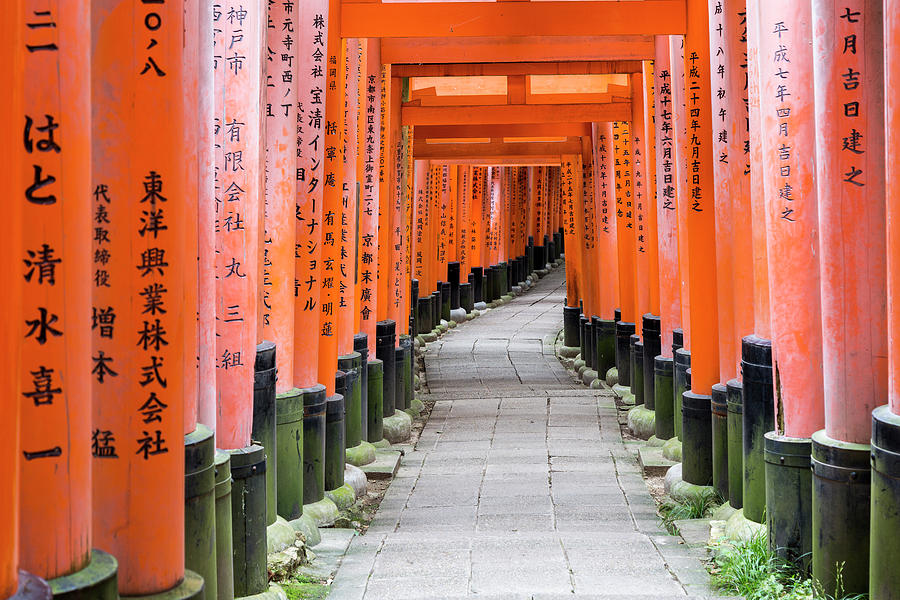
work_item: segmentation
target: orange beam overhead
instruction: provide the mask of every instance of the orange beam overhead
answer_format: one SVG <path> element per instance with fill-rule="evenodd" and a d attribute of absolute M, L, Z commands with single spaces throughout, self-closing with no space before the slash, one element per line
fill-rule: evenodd
<path fill-rule="evenodd" d="M 642 71 L 642 60 L 610 60 L 606 61 L 538 62 L 525 62 L 430 64 L 406 64 L 394 66 L 391 74 L 396 77 L 434 77 L 457 76 L 502 76 L 525 75 L 576 75 L 599 74 L 624 74 Z"/>
<path fill-rule="evenodd" d="M 654 58 L 654 37 L 643 35 L 609 36 L 592 35 L 582 36 L 573 33 L 566 37 L 548 36 L 505 37 L 411 37 L 382 39 L 382 62 L 388 64 L 451 63 L 518 63 L 587 61 L 630 61 Z"/>
<path fill-rule="evenodd" d="M 521 157 L 496 157 L 488 159 L 482 158 L 445 158 L 429 159 L 432 164 L 437 165 L 444 164 L 486 167 L 491 166 L 559 166 L 561 162 L 561 156 L 545 157 L 523 156 Z"/>
<path fill-rule="evenodd" d="M 402 125 L 459 125 L 475 123 L 498 124 L 597 122 L 624 120 L 630 118 L 630 102 L 618 102 L 603 104 L 541 105 L 477 106 L 455 107 L 403 107 L 401 113 Z"/>
<path fill-rule="evenodd" d="M 415 140 L 428 139 L 494 138 L 513 137 L 579 137 L 592 134 L 590 123 L 576 123 L 538 123 L 516 124 L 474 124 L 452 125 L 426 125 L 415 127 L 413 131 Z"/>
<path fill-rule="evenodd" d="M 522 142 L 454 143 L 429 144 L 424 141 L 414 141 L 414 153 L 415 159 L 452 158 L 482 158 L 532 156 L 556 156 L 564 154 L 572 154 L 573 148 L 581 149 L 581 141 L 569 142 Z"/>
<path fill-rule="evenodd" d="M 345 38 L 379 37 L 383 38 L 420 37 L 535 36 L 602 35 L 629 35 L 684 34 L 686 29 L 686 8 L 683 0 L 647 0 L 623 2 L 598 1 L 494 2 L 404 2 L 399 3 L 353 2 L 344 0 L 341 18 L 341 36 Z"/>

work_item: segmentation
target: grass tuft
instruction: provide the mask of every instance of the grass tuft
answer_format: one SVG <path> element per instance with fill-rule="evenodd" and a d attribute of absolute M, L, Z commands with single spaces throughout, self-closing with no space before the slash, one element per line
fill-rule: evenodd
<path fill-rule="evenodd" d="M 747 600 L 865 600 L 867 594 L 843 595 L 840 574 L 838 567 L 838 591 L 834 596 L 827 594 L 821 584 L 797 571 L 796 567 L 783 561 L 770 551 L 765 533 L 760 531 L 747 541 L 739 542 L 721 551 L 713 560 L 710 570 L 714 586 L 722 590 L 743 597 Z"/>
<path fill-rule="evenodd" d="M 692 496 L 685 500 L 668 499 L 659 506 L 659 513 L 663 524 L 668 532 L 672 535 L 676 535 L 677 531 L 674 524 L 675 521 L 689 519 L 699 519 L 708 516 L 714 508 L 721 504 L 721 498 L 712 490 L 704 490 L 700 495 Z"/>

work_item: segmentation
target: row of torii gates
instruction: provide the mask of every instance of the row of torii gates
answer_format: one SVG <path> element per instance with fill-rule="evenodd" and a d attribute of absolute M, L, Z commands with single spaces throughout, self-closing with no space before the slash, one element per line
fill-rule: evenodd
<path fill-rule="evenodd" d="M 345 0 L 8 0 L 2 26 L 2 145 L 7 211 L 3 248 L 3 433 L 0 445 L 0 598 L 148 596 L 231 598 L 265 591 L 265 530 L 276 513 L 289 520 L 343 482 L 343 449 L 381 441 L 384 422 L 413 405 L 412 338 L 457 311 L 501 296 L 566 250 L 565 340 L 601 378 L 614 366 L 621 384 L 657 411 L 656 434 L 682 439 L 686 482 L 717 487 L 752 520 L 770 522 L 770 543 L 798 562 L 811 555 L 812 573 L 833 589 L 835 565 L 843 564 L 844 590 L 900 598 L 900 574 L 893 565 L 900 537 L 900 314 L 898 134 L 899 8 L 893 0 L 706 0 L 427 2 Z M 215 532 L 229 531 L 231 550 L 197 559 Z M 225 513 L 208 509 L 230 484 L 236 501 Z"/>

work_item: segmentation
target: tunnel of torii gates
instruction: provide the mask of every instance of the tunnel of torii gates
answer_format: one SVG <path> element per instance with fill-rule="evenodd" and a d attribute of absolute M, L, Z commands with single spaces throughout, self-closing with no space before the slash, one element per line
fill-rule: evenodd
<path fill-rule="evenodd" d="M 0 424 L 0 598 L 246 597 L 266 590 L 266 545 L 280 526 L 309 531 L 343 486 L 344 462 L 364 463 L 405 426 L 414 407 L 413 338 L 528 284 L 565 253 L 564 342 L 579 351 L 586 370 L 655 413 L 654 435 L 682 447 L 684 482 L 712 486 L 751 521 L 768 524 L 769 544 L 833 589 L 839 563 L 846 592 L 866 591 L 878 599 L 900 597 L 900 272 L 900 96 L 887 92 L 900 86 L 900 7 L 891 0 L 687 0 L 394 3 L 360 0 L 6 0 L 0 65 L 5 211 L 2 272 L 3 418 Z"/>

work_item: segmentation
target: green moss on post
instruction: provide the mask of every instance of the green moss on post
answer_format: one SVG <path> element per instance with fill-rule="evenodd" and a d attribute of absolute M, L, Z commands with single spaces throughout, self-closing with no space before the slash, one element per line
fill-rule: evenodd
<path fill-rule="evenodd" d="M 236 597 L 250 596 L 265 591 L 267 584 L 266 558 L 267 554 L 266 529 L 267 525 L 266 480 L 265 475 L 267 466 L 265 449 L 257 444 L 242 449 L 228 450 L 231 456 L 232 494 L 232 526 L 234 593 Z"/>
<path fill-rule="evenodd" d="M 215 500 L 215 459 L 214 434 L 206 425 L 198 424 L 196 429 L 185 437 L 185 568 L 192 570 L 202 577 L 205 583 L 205 592 L 211 599 L 217 597 L 216 523 Z"/>
<path fill-rule="evenodd" d="M 277 480 L 277 514 L 288 520 L 296 519 L 302 514 L 303 496 L 303 419 L 304 411 L 302 390 L 295 388 L 276 396 L 277 440 L 277 459 L 278 463 Z"/>
<path fill-rule="evenodd" d="M 215 468 L 216 561 L 216 596 L 208 599 L 218 598 L 222 600 L 229 600 L 234 598 L 232 523 L 232 510 L 231 501 L 232 481 L 230 465 L 230 454 L 217 449 L 214 460 Z"/>
<path fill-rule="evenodd" d="M 91 559 L 84 568 L 71 574 L 48 580 L 49 586 L 55 600 L 118 600 L 117 572 L 118 566 L 116 559 L 112 555 L 94 548 L 91 553 Z"/>

